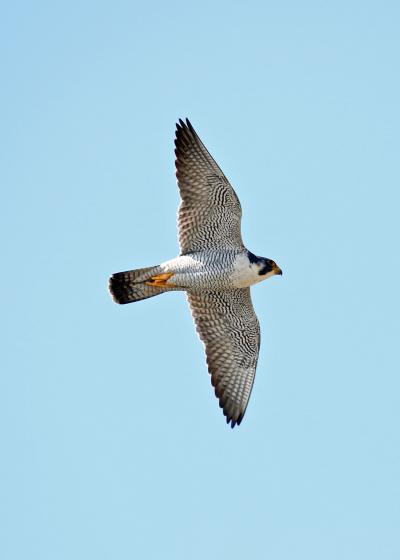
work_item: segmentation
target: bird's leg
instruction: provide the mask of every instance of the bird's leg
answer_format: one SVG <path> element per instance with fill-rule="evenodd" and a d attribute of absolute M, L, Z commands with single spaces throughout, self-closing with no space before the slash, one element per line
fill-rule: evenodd
<path fill-rule="evenodd" d="M 175 274 L 173 273 L 163 273 L 153 276 L 145 282 L 145 284 L 153 286 L 165 286 L 169 278 L 170 278 Z"/>

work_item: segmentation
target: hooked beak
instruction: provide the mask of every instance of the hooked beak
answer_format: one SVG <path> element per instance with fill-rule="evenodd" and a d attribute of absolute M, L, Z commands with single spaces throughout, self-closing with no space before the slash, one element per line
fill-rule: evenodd
<path fill-rule="evenodd" d="M 283 274 L 281 269 L 276 265 L 275 266 L 273 269 L 274 274 L 277 275 L 281 275 Z"/>

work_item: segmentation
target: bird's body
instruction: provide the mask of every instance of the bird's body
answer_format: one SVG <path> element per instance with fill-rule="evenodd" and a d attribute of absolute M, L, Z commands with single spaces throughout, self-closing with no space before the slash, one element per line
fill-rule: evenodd
<path fill-rule="evenodd" d="M 165 286 L 171 286 L 193 291 L 212 290 L 218 290 L 249 287 L 265 279 L 259 275 L 257 266 L 250 261 L 247 249 L 230 249 L 223 252 L 219 250 L 200 251 L 187 255 L 180 256 L 160 264 L 161 273 L 173 273 L 171 277 L 165 281 Z"/>
<path fill-rule="evenodd" d="M 256 256 L 245 248 L 240 234 L 241 207 L 237 195 L 187 120 L 177 125 L 176 142 L 176 162 L 178 183 L 182 200 L 179 210 L 178 223 L 181 252 L 179 256 L 156 266 L 114 274 L 110 279 L 109 287 L 113 299 L 118 303 L 128 303 L 152 297 L 171 290 L 181 290 L 186 291 L 199 336 L 205 345 L 207 362 L 215 390 L 228 422 L 233 426 L 240 423 L 244 415 L 254 380 L 260 344 L 260 329 L 251 301 L 249 287 L 271 276 L 283 273 L 272 260 Z"/>
<path fill-rule="evenodd" d="M 234 255 L 232 251 L 224 253 L 222 259 L 218 252 L 214 250 L 203 252 L 200 251 L 189 255 L 183 255 L 166 262 L 161 265 L 163 271 L 173 273 L 172 277 L 166 281 L 166 284 L 180 287 L 186 290 L 199 291 L 206 289 L 216 290 L 228 288 L 233 268 Z"/>

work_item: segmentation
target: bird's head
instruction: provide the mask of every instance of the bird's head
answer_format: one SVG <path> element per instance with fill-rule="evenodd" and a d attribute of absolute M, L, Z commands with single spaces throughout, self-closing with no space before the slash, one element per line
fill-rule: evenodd
<path fill-rule="evenodd" d="M 282 271 L 278 265 L 272 260 L 267 258 L 262 257 L 258 257 L 249 252 L 248 255 L 250 262 L 257 267 L 258 271 L 258 275 L 262 278 L 259 278 L 263 280 L 272 276 L 277 275 L 282 275 Z"/>
<path fill-rule="evenodd" d="M 260 269 L 258 273 L 260 276 L 269 277 L 275 275 L 282 275 L 282 271 L 280 268 L 273 260 L 265 258 L 261 258 L 259 263 Z"/>

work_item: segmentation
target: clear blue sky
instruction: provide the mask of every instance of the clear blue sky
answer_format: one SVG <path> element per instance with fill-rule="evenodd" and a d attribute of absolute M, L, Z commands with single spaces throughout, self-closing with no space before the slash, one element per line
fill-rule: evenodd
<path fill-rule="evenodd" d="M 399 204 L 400 52 L 398 1 L 270 2 L 205 1 L 201 2 L 149 2 L 13 2 L 2 6 L 0 22 L 1 61 L 0 130 L 2 341 L 0 385 L 0 559 L 5 560 L 95 560 L 156 559 L 391 560 L 400 558 Z M 254 287 L 253 297 L 263 333 L 256 385 L 243 424 L 234 430 L 227 427 L 212 391 L 203 355 L 183 293 L 172 293 L 130 306 L 115 306 L 107 293 L 107 277 L 115 271 L 155 264 L 177 255 L 176 218 L 178 195 L 174 172 L 173 139 L 176 118 L 188 116 L 236 189 L 243 207 L 243 236 L 249 250 L 276 259 L 285 274 Z"/>

